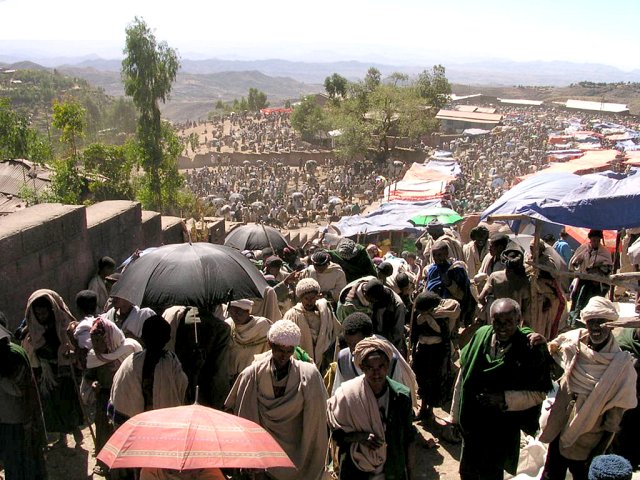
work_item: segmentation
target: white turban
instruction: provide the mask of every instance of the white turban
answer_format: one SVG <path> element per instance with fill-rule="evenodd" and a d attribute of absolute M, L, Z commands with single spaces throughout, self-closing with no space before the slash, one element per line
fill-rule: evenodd
<path fill-rule="evenodd" d="M 321 289 L 320 285 L 315 279 L 311 278 L 302 278 L 296 286 L 296 297 L 300 298 L 307 293 L 313 292 L 320 293 Z"/>
<path fill-rule="evenodd" d="M 231 307 L 235 307 L 251 312 L 254 302 L 248 299 L 243 299 L 239 300 L 231 301 L 229 305 Z"/>
<path fill-rule="evenodd" d="M 609 300 L 603 297 L 597 296 L 593 296 L 589 301 L 585 307 L 581 310 L 580 316 L 581 320 L 586 323 L 588 320 L 597 318 L 600 319 L 604 319 L 610 322 L 618 320 L 619 315 L 613 303 Z"/>
<path fill-rule="evenodd" d="M 270 328 L 268 334 L 268 339 L 270 343 L 282 346 L 293 347 L 299 346 L 301 337 L 301 332 L 299 327 L 293 322 L 289 320 L 277 320 Z"/>

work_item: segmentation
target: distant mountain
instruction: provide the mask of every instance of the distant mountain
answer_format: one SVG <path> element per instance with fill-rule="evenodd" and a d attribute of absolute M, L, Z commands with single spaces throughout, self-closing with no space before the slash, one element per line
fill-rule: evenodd
<path fill-rule="evenodd" d="M 286 99 L 296 100 L 304 95 L 324 91 L 322 85 L 309 85 L 290 78 L 269 76 L 257 71 L 231 71 L 207 74 L 191 74 L 182 70 L 178 75 L 169 100 L 163 107 L 163 114 L 173 121 L 184 121 L 190 119 L 206 118 L 218 100 L 228 102 L 248 95 L 249 88 L 255 88 L 266 93 L 271 105 L 282 105 Z M 99 70 L 95 68 L 85 68 L 64 66 L 57 69 L 62 73 L 74 77 L 82 78 L 91 84 L 102 88 L 108 95 L 119 96 L 125 95 L 119 70 Z"/>
<path fill-rule="evenodd" d="M 587 64 L 567 62 L 519 62 L 500 60 L 487 60 L 478 62 L 460 63 L 444 62 L 449 80 L 456 83 L 479 85 L 539 85 L 562 86 L 585 80 L 596 82 L 640 82 L 640 70 L 626 72 L 611 66 L 600 64 Z M 412 75 L 416 75 L 424 70 L 429 69 L 432 65 L 397 65 L 351 61 L 329 62 L 300 62 L 277 59 L 247 61 L 215 59 L 201 60 L 182 59 L 182 72 L 186 74 L 209 74 L 227 72 L 257 71 L 269 76 L 288 77 L 304 83 L 322 83 L 326 77 L 336 72 L 351 80 L 362 79 L 370 67 L 375 67 L 385 76 L 397 71 Z M 76 67 L 93 68 L 100 71 L 120 71 L 120 60 L 85 59 L 72 65 Z"/>

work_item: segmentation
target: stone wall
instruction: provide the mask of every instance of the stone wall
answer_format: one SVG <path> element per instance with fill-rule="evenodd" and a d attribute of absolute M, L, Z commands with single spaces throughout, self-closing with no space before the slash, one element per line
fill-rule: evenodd
<path fill-rule="evenodd" d="M 106 201 L 88 207 L 57 204 L 40 204 L 0 218 L 0 310 L 6 314 L 12 329 L 23 319 L 25 305 L 31 293 L 40 288 L 47 288 L 57 291 L 75 314 L 74 298 L 77 292 L 85 288 L 91 277 L 95 274 L 99 258 L 108 254 L 119 264 L 136 250 L 168 243 L 183 242 L 181 219 L 174 217 L 162 217 L 159 213 L 142 211 L 139 203 L 126 201 Z"/>

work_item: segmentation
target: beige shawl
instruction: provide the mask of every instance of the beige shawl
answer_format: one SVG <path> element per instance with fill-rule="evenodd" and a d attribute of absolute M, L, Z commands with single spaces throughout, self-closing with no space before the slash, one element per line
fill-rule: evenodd
<path fill-rule="evenodd" d="M 114 376 L 110 401 L 118 412 L 131 417 L 144 411 L 144 399 L 142 389 L 142 372 L 146 350 L 127 357 L 123 362 Z M 188 380 L 176 355 L 166 350 L 163 356 L 155 367 L 153 390 L 153 409 L 176 407 L 184 404 Z"/>
<path fill-rule="evenodd" d="M 587 347 L 584 341 L 588 334 L 586 329 L 576 329 L 561 335 L 548 344 L 555 360 L 564 368 L 565 372 L 560 382 L 572 394 L 576 395 L 575 406 L 561 432 L 560 445 L 562 449 L 568 449 L 578 441 L 581 436 L 597 428 L 599 421 L 604 413 L 613 408 L 630 409 L 637 405 L 635 372 L 632 356 L 627 352 L 621 351 L 612 334 L 606 345 L 598 352 Z M 553 440 L 555 432 L 547 432 L 546 428 L 541 437 L 542 442 Z M 547 425 L 553 425 L 553 408 Z M 565 412 L 559 412 L 555 415 L 561 415 Z"/>
<path fill-rule="evenodd" d="M 341 331 L 341 327 L 328 303 L 325 299 L 319 299 L 316 303 L 320 317 L 320 327 L 316 341 L 314 343 L 310 327 L 305 316 L 304 308 L 300 302 L 285 313 L 284 319 L 292 321 L 301 329 L 301 338 L 300 347 L 308 353 L 314 359 L 316 366 L 320 366 L 324 354 L 337 339 Z"/>
<path fill-rule="evenodd" d="M 384 427 L 376 398 L 364 376 L 359 376 L 342 384 L 335 394 L 327 401 L 328 419 L 329 426 L 333 430 L 341 429 L 346 433 L 359 432 L 372 433 L 384 441 L 385 437 Z M 386 443 L 376 449 L 372 449 L 361 443 L 352 443 L 350 447 L 351 458 L 359 469 L 365 472 L 377 474 L 382 473 L 387 455 Z"/>
<path fill-rule="evenodd" d="M 442 299 L 439 304 L 433 311 L 421 313 L 416 317 L 416 322 L 419 326 L 425 323 L 433 330 L 438 333 L 442 332 L 440 326 L 436 320 L 438 318 L 443 318 L 447 321 L 449 332 L 454 332 L 458 320 L 460 316 L 460 305 L 458 301 L 451 299 Z M 442 336 L 435 336 L 419 335 L 419 343 L 430 345 L 442 343 Z"/>
<path fill-rule="evenodd" d="M 327 393 L 321 375 L 313 364 L 301 362 L 292 358 L 284 395 L 276 399 L 273 389 L 271 354 L 267 353 L 239 375 L 225 403 L 225 408 L 233 411 L 234 414 L 258 423 L 274 437 L 296 466 L 296 469 L 284 468 L 273 468 L 268 470 L 269 474 L 277 480 L 319 480 L 323 478 L 326 449 L 328 444 L 326 408 Z"/>
<path fill-rule="evenodd" d="M 69 365 L 73 362 L 65 355 L 70 352 L 73 348 L 67 333 L 67 329 L 70 322 L 76 321 L 69 309 L 60 295 L 54 291 L 46 289 L 41 289 L 32 293 L 28 300 L 26 308 L 25 316 L 28 329 L 28 335 L 23 342 L 23 346 L 28 354 L 32 368 L 40 367 L 40 362 L 35 352 L 46 344 L 45 336 L 45 328 L 38 322 L 33 311 L 32 305 L 35 300 L 41 297 L 46 297 L 52 305 L 53 313 L 55 320 L 55 328 L 60 345 L 58 349 L 58 365 Z"/>
<path fill-rule="evenodd" d="M 266 318 L 253 316 L 247 324 L 237 326 L 231 318 L 225 320 L 231 329 L 229 344 L 229 374 L 233 378 L 252 363 L 255 355 L 263 353 L 269 350 L 267 335 L 272 322 Z"/>
<path fill-rule="evenodd" d="M 599 245 L 596 251 L 592 250 L 590 244 L 587 243 L 580 246 L 575 252 L 569 263 L 569 267 L 582 273 L 587 273 L 587 270 L 599 266 L 612 266 L 613 264 L 611 254 L 603 245 Z"/>

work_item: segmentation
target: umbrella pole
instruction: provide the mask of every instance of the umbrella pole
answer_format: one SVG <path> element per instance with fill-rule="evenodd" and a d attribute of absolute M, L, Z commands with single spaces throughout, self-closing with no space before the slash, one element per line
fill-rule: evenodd
<path fill-rule="evenodd" d="M 260 225 L 262 228 L 269 245 L 274 254 L 276 253 L 274 249 L 271 241 L 269 237 L 263 222 L 260 222 Z"/>
<path fill-rule="evenodd" d="M 616 236 L 615 251 L 613 261 L 613 274 L 616 273 L 620 266 L 621 241 L 622 235 L 619 229 Z M 615 291 L 616 287 L 611 285 L 608 296 L 610 301 L 613 301 L 615 296 Z"/>

